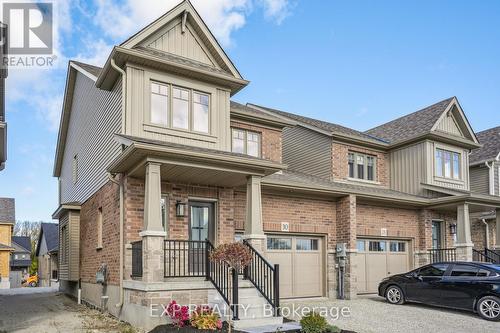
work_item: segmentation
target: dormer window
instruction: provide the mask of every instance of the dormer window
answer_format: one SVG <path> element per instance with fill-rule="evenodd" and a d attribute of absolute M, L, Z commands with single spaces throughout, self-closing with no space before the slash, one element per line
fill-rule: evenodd
<path fill-rule="evenodd" d="M 446 150 L 442 149 L 436 149 L 435 158 L 435 166 L 436 176 L 439 177 L 453 179 L 458 180 L 461 178 L 460 174 L 461 154 L 459 153 Z"/>
<path fill-rule="evenodd" d="M 348 153 L 348 177 L 354 179 L 366 180 L 371 181 L 376 181 L 376 157 L 370 155 L 353 152 Z"/>
<path fill-rule="evenodd" d="M 169 84 L 156 82 L 151 81 L 151 100 L 150 123 L 158 126 L 209 134 L 209 124 L 210 95 L 205 93 L 175 86 Z"/>

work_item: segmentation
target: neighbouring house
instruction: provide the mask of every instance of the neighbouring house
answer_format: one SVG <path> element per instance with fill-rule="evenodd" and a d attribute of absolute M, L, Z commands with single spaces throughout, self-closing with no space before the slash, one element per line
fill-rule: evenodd
<path fill-rule="evenodd" d="M 12 198 L 0 198 L 0 289 L 6 289 L 10 288 L 10 254 L 14 249 L 11 243 L 13 229 L 15 222 L 15 200 Z"/>
<path fill-rule="evenodd" d="M 472 151 L 469 162 L 470 164 L 469 168 L 470 172 L 471 191 L 478 193 L 500 197 L 500 184 L 499 180 L 500 174 L 500 126 L 485 130 L 476 134 L 479 141 L 483 146 Z M 484 212 L 475 215 L 472 222 L 473 234 L 473 242 L 478 250 L 482 251 L 486 248 L 500 250 L 499 242 L 497 241 L 498 237 L 496 221 L 497 215 L 494 208 L 492 208 Z"/>
<path fill-rule="evenodd" d="M 7 124 L 5 116 L 5 83 L 8 73 L 7 67 L 5 64 L 1 64 L 0 67 L 0 172 L 5 168 L 5 163 L 7 159 Z M 0 37 L 2 41 L 7 40 L 7 25 L 0 22 Z M 7 54 L 8 44 L 3 42 L 1 47 L 0 45 L 0 58 L 3 59 L 3 56 Z"/>
<path fill-rule="evenodd" d="M 173 299 L 180 303 L 243 304 L 251 298 L 259 324 L 280 321 L 279 315 L 263 317 L 259 309 L 269 303 L 276 308 L 279 299 L 307 297 L 354 298 L 359 294 L 376 292 L 379 281 L 387 276 L 440 260 L 473 260 L 473 247 L 470 214 L 500 208 L 500 197 L 471 192 L 469 178 L 469 152 L 481 146 L 457 98 L 452 97 L 365 132 L 255 104 L 240 104 L 230 99 L 250 82 L 243 78 L 189 1 L 184 1 L 115 48 L 102 68 L 70 60 L 53 172 L 59 183 L 59 206 L 52 217 L 59 220 L 59 266 L 60 290 L 75 296 L 81 288 L 81 299 L 139 327 L 150 328 L 166 319 L 152 316 L 152 309 Z M 251 265 L 244 273 L 249 281 L 231 280 L 227 266 L 207 261 L 212 246 L 243 239 L 254 255 Z M 238 327 L 255 325 L 256 320 L 233 311 Z"/>
<path fill-rule="evenodd" d="M 29 274 L 29 269 L 31 265 L 31 240 L 29 236 L 13 236 L 11 245 L 13 249 L 11 253 L 10 262 L 10 284 L 11 288 L 18 288 L 22 286 L 22 282 Z"/>
<path fill-rule="evenodd" d="M 52 286 L 53 284 L 58 282 L 59 270 L 59 262 L 58 258 L 59 248 L 59 226 L 55 223 L 41 223 L 41 228 L 37 244 L 35 256 L 38 258 L 38 266 L 39 286 L 43 287 Z"/>

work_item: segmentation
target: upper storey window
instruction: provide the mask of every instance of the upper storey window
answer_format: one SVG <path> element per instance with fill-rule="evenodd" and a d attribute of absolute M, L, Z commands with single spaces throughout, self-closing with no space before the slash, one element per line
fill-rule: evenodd
<path fill-rule="evenodd" d="M 352 152 L 348 153 L 348 174 L 349 178 L 365 180 L 372 181 L 376 181 L 376 157 L 370 155 Z"/>
<path fill-rule="evenodd" d="M 454 152 L 449 151 L 441 149 L 436 149 L 435 158 L 435 162 L 436 176 L 441 177 L 459 180 L 460 178 L 460 171 L 461 157 L 460 153 Z"/>
<path fill-rule="evenodd" d="M 260 133 L 245 130 L 232 128 L 232 151 L 238 153 L 244 154 L 256 157 L 260 157 L 261 145 Z"/>
<path fill-rule="evenodd" d="M 203 133 L 209 133 L 209 115 L 210 95 L 204 93 L 163 83 L 151 82 L 151 105 L 150 120 L 152 124 L 184 130 L 188 130 Z"/>

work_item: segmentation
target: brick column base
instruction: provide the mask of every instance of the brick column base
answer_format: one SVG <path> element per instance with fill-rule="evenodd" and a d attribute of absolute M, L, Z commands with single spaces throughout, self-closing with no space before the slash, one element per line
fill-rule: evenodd
<path fill-rule="evenodd" d="M 414 256 L 415 260 L 414 261 L 414 268 L 417 268 L 426 265 L 430 263 L 430 259 L 429 254 L 427 251 L 415 251 Z"/>
<path fill-rule="evenodd" d="M 164 246 L 165 232 L 149 232 L 141 232 L 143 251 L 143 272 L 142 281 L 147 282 L 160 282 L 164 280 Z"/>
<path fill-rule="evenodd" d="M 352 300 L 357 298 L 357 283 L 358 269 L 356 260 L 357 252 L 355 251 L 347 251 L 346 264 L 344 275 L 344 295 L 346 299 Z"/>
<path fill-rule="evenodd" d="M 256 250 L 261 254 L 264 255 L 266 251 L 267 245 L 266 247 L 267 237 L 264 235 L 243 235 L 242 238 L 246 241 Z"/>

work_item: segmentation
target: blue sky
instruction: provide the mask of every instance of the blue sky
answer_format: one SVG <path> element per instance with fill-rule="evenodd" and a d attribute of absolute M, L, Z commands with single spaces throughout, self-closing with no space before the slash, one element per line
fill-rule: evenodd
<path fill-rule="evenodd" d="M 457 96 L 474 129 L 478 131 L 500 124 L 500 2 L 493 0 L 390 1 L 248 0 L 192 0 L 245 78 L 251 81 L 250 85 L 233 98 L 237 101 L 260 104 L 329 121 L 362 130 L 367 129 L 451 96 Z M 57 182 L 52 176 L 53 160 L 68 58 L 74 58 L 101 66 L 112 48 L 172 6 L 178 1 L 110 0 L 79 1 L 57 0 L 57 67 L 46 70 L 11 70 L 7 85 L 7 109 L 9 137 L 9 158 L 6 170 L 0 172 L 0 196 L 16 197 L 17 220 L 50 220 L 51 213 L 57 208 Z"/>

